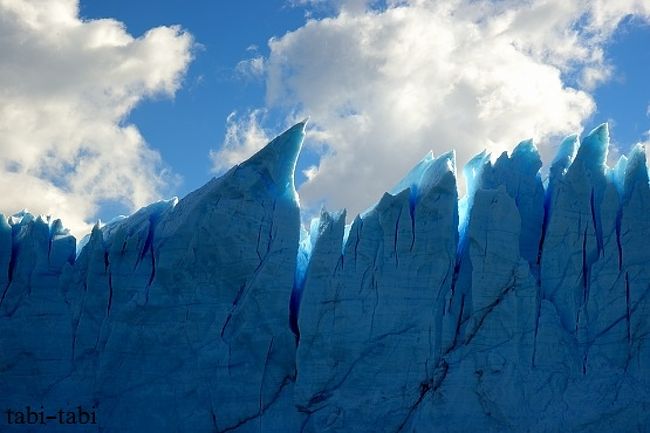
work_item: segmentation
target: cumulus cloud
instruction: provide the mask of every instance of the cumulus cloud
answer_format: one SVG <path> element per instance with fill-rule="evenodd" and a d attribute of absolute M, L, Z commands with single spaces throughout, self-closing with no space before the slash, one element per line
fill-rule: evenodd
<path fill-rule="evenodd" d="M 225 171 L 234 165 L 248 158 L 264 146 L 270 139 L 265 130 L 260 127 L 260 119 L 264 114 L 263 110 L 258 109 L 249 112 L 242 116 L 238 116 L 237 112 L 231 112 L 226 120 L 226 133 L 222 147 L 217 151 L 214 150 L 210 152 L 210 157 L 213 163 L 213 171 L 217 173 Z"/>
<path fill-rule="evenodd" d="M 270 53 L 265 62 L 267 92 L 266 109 L 284 110 L 296 118 L 309 114 L 312 120 L 308 144 L 326 146 L 318 166 L 308 168 L 307 180 L 300 189 L 301 203 L 317 208 L 324 202 L 330 208 L 347 207 L 351 216 L 373 203 L 431 148 L 436 155 L 455 148 L 459 166 L 485 148 L 497 154 L 526 138 L 535 137 L 544 157 L 549 159 L 556 136 L 580 131 L 595 110 L 595 102 L 589 91 L 610 77 L 611 71 L 603 47 L 623 18 L 631 14 L 648 20 L 650 5 L 646 0 L 607 1 L 603 0 L 581 0 L 569 3 L 563 0 L 499 1 L 452 0 L 444 1 L 412 0 L 388 1 L 376 8 L 371 1 L 337 1 L 338 11 L 327 18 L 308 20 L 303 27 L 269 41 Z M 261 126 L 247 119 L 233 127 L 243 136 L 247 127 L 259 132 Z M 233 156 L 237 151 L 231 146 L 227 152 Z"/>
<path fill-rule="evenodd" d="M 192 56 L 192 36 L 177 27 L 156 27 L 136 39 L 129 34 L 122 23 L 111 19 L 84 20 L 79 17 L 78 0 L 0 0 L 0 181 L 3 197 L 0 211 L 10 214 L 25 207 L 35 213 L 50 214 L 61 218 L 77 235 L 86 230 L 104 201 L 118 201 L 133 209 L 159 197 L 161 190 L 173 177 L 165 168 L 158 153 L 148 146 L 136 127 L 125 120 L 133 107 L 144 98 L 160 95 L 173 96 L 179 86 Z"/>
<path fill-rule="evenodd" d="M 258 79 L 262 77 L 264 73 L 265 69 L 264 57 L 257 55 L 251 58 L 238 62 L 235 68 L 235 72 L 241 77 L 247 79 Z"/>

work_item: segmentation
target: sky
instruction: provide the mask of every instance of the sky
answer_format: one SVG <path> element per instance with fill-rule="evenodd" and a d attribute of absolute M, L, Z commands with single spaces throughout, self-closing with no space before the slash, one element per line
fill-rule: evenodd
<path fill-rule="evenodd" d="M 495 155 L 513 148 L 522 139 L 533 138 L 544 161 L 550 161 L 562 136 L 585 132 L 608 121 L 612 138 L 610 153 L 612 162 L 636 143 L 650 141 L 650 2 L 646 0 L 527 0 L 399 0 L 241 0 L 234 2 L 194 1 L 0 0 L 0 185 L 4 191 L 0 210 L 8 215 L 25 208 L 37 214 L 58 216 L 79 237 L 98 219 L 106 221 L 120 213 L 127 214 L 155 200 L 185 195 L 243 160 L 295 122 L 310 117 L 304 148 L 297 167 L 296 182 L 304 215 L 316 214 L 323 205 L 331 210 L 347 207 L 349 219 L 372 204 L 431 149 L 436 156 L 454 148 L 459 168 L 483 148 Z"/>

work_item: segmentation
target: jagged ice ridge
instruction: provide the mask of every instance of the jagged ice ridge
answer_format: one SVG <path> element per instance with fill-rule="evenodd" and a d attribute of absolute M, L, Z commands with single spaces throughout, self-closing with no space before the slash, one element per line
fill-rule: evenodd
<path fill-rule="evenodd" d="M 541 161 L 533 142 L 525 140 L 493 162 L 482 152 L 465 166 L 468 194 L 459 201 L 454 153 L 426 156 L 393 189 L 346 227 L 346 212 L 322 212 L 307 231 L 302 228 L 293 175 L 304 134 L 304 121 L 277 137 L 253 157 L 180 200 L 161 201 L 101 227 L 97 225 L 78 246 L 60 222 L 23 212 L 0 221 L 0 409 L 95 407 L 99 424 L 85 427 L 86 431 L 121 432 L 650 432 L 650 247 L 650 188 L 644 147 L 637 146 L 612 169 L 605 164 L 609 139 L 607 125 L 601 125 L 581 140 L 572 135 L 562 142 L 545 184 L 540 175 Z M 70 427 L 50 423 L 33 431 L 70 431 Z M 1 431 L 26 431 L 3 418 Z"/>

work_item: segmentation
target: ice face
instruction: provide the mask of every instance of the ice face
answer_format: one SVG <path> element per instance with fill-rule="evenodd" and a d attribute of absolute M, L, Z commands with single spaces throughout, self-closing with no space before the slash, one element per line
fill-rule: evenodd
<path fill-rule="evenodd" d="M 494 164 L 486 163 L 481 172 L 480 178 L 475 181 L 480 189 L 494 190 L 502 186 L 507 194 L 514 202 L 520 216 L 521 232 L 519 242 L 519 247 L 521 254 L 536 272 L 540 240 L 542 233 L 542 225 L 544 214 L 544 197 L 545 193 L 539 172 L 542 164 L 538 151 L 531 140 L 521 141 L 515 148 L 509 157 L 505 152 L 498 158 Z"/>
<path fill-rule="evenodd" d="M 466 183 L 466 193 L 464 197 L 460 199 L 458 204 L 459 222 L 459 228 L 460 240 L 458 248 L 458 255 L 461 256 L 466 243 L 465 238 L 469 216 L 472 206 L 475 193 L 480 186 L 478 181 L 481 172 L 490 156 L 485 150 L 472 158 L 463 168 L 463 173 Z"/>
<path fill-rule="evenodd" d="M 307 229 L 302 228 L 293 175 L 305 128 L 303 121 L 272 141 L 256 155 L 182 199 L 156 202 L 129 216 L 96 226 L 79 247 L 58 220 L 22 212 L 0 220 L 0 407 L 20 410 L 28 406 L 49 411 L 80 406 L 96 409 L 98 425 L 86 426 L 93 432 L 438 432 L 497 431 L 501 432 L 614 431 L 650 432 L 650 323 L 650 248 L 650 190 L 645 149 L 638 145 L 612 168 L 606 166 L 609 132 L 603 124 L 581 139 L 571 135 L 560 144 L 545 186 L 540 176 L 541 161 L 535 145 L 527 139 L 493 161 L 484 151 L 466 164 L 467 195 L 459 201 L 454 153 L 428 154 L 372 207 L 346 225 L 346 213 L 322 211 Z M 0 419 L 1 431 L 25 431 L 25 427 Z M 36 431 L 68 432 L 70 427 L 51 423 Z"/>
<path fill-rule="evenodd" d="M 308 266 L 298 320 L 300 336 L 297 355 L 298 373 L 294 396 L 297 407 L 308 415 L 303 424 L 304 431 L 324 431 L 332 423 L 350 431 L 364 431 L 370 418 L 385 431 L 397 430 L 406 422 L 423 389 L 435 380 L 438 355 L 442 351 L 440 329 L 444 313 L 444 294 L 450 289 L 457 242 L 457 197 L 452 153 L 435 159 L 429 155 L 373 208 L 352 223 L 342 255 L 340 248 L 344 233 L 344 220 L 324 214 L 320 222 L 321 229 Z"/>
<path fill-rule="evenodd" d="M 255 156 L 181 200 L 155 203 L 126 218 L 94 229 L 76 261 L 73 237 L 59 237 L 59 229 L 24 213 L 0 224 L 0 241 L 5 240 L 2 255 L 10 280 L 1 306 L 0 337 L 3 348 L 1 382 L 3 407 L 56 407 L 67 404 L 99 407 L 102 431 L 138 432 L 159 431 L 230 431 L 265 427 L 277 431 L 299 418 L 290 402 L 295 374 L 295 339 L 289 328 L 289 300 L 294 278 L 298 240 L 299 212 L 293 184 L 293 170 L 304 133 L 302 123 L 286 132 Z"/>
<path fill-rule="evenodd" d="M 334 221 L 345 222 L 345 211 L 334 213 L 330 213 L 322 208 L 320 218 L 313 218 L 311 222 L 309 232 L 301 227 L 301 237 L 298 250 L 296 268 L 293 288 L 290 301 L 290 326 L 297 338 L 299 338 L 298 319 L 298 314 L 306 279 L 314 248 L 323 234 L 327 232 Z"/>
<path fill-rule="evenodd" d="M 589 287 L 590 269 L 603 251 L 603 212 L 618 208 L 618 197 L 609 192 L 606 197 L 606 191 L 610 185 L 605 174 L 605 161 L 609 137 L 606 126 L 601 125 L 583 139 L 576 156 L 564 175 L 554 187 L 551 199 L 548 223 L 541 255 L 541 290 L 544 297 L 552 301 L 557 308 L 564 327 L 568 330 L 577 329 L 581 306 L 585 301 Z"/>

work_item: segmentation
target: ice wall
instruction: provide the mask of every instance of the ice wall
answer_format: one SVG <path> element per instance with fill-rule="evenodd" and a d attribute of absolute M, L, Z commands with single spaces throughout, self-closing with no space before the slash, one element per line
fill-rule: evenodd
<path fill-rule="evenodd" d="M 437 360 L 442 349 L 441 330 L 445 294 L 451 287 L 457 241 L 457 199 L 453 153 L 434 159 L 428 157 L 394 189 L 394 194 L 386 193 L 374 208 L 354 220 L 342 252 L 344 214 L 334 215 L 322 212 L 318 233 L 307 270 L 298 320 L 300 335 L 297 356 L 298 374 L 295 391 L 295 401 L 299 410 L 307 415 L 302 431 L 327 431 L 328 427 L 335 430 L 364 431 L 370 420 L 388 431 L 399 429 L 426 390 L 433 386 L 438 369 Z"/>
<path fill-rule="evenodd" d="M 88 432 L 560 432 L 650 432 L 650 336 L 648 293 L 650 286 L 650 192 L 645 151 L 640 145 L 611 169 L 605 164 L 610 133 L 603 124 L 582 139 L 572 136 L 563 141 L 545 181 L 540 176 L 541 161 L 533 143 L 525 140 L 493 162 L 482 152 L 463 170 L 468 179 L 468 195 L 458 200 L 454 154 L 427 155 L 389 192 L 346 227 L 346 213 L 322 211 L 308 231 L 302 229 L 293 175 L 305 128 L 301 122 L 271 142 L 253 157 L 179 201 L 160 201 L 104 226 L 96 226 L 77 255 L 74 241 L 60 222 L 23 212 L 0 220 L 0 409 L 24 410 L 27 406 L 50 413 L 79 406 L 96 411 L 97 424 L 82 426 Z M 3 414 L 0 431 L 70 431 L 70 425 L 15 425 Z"/>

